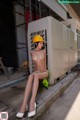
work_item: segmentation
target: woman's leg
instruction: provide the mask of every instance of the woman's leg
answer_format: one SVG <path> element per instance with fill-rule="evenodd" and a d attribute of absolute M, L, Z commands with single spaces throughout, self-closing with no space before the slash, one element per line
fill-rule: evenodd
<path fill-rule="evenodd" d="M 28 98 L 30 94 L 32 85 L 33 78 L 33 74 L 31 74 L 30 76 L 29 74 L 28 80 L 26 84 L 26 86 L 24 96 L 20 110 L 21 113 L 24 113 L 26 106 L 27 101 L 28 103 Z"/>
<path fill-rule="evenodd" d="M 30 111 L 33 111 L 34 110 L 34 106 L 35 100 L 37 93 L 39 84 L 39 80 L 43 79 L 44 78 L 48 77 L 48 69 L 46 72 L 40 73 L 36 73 L 34 74 L 34 78 L 32 90 L 32 96 L 30 102 Z"/>
<path fill-rule="evenodd" d="M 39 84 L 39 79 L 38 74 L 34 74 L 34 78 L 32 90 L 32 94 L 30 102 L 30 109 L 29 110 L 31 111 L 29 112 L 34 111 L 34 106 L 35 108 L 34 103 L 35 105 L 35 99 L 36 97 Z"/>

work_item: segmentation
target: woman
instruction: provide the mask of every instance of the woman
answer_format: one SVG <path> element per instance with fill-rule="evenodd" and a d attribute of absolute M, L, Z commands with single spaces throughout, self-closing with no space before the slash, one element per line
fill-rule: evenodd
<path fill-rule="evenodd" d="M 23 100 L 22 105 L 19 112 L 18 112 L 16 116 L 20 118 L 22 118 L 24 115 L 25 109 L 27 105 L 28 107 L 28 104 L 27 104 L 30 93 L 32 91 L 31 97 L 29 105 L 29 108 L 28 117 L 31 117 L 35 115 L 36 113 L 36 105 L 35 101 L 38 89 L 39 83 L 40 80 L 44 78 L 48 77 L 48 70 L 46 68 L 46 50 L 41 48 L 43 48 L 44 41 L 43 38 L 39 35 L 37 35 L 33 37 L 33 43 L 35 43 L 36 47 L 33 51 L 31 51 L 32 60 L 33 60 L 35 67 L 35 71 L 31 74 L 29 76 L 26 86 Z"/>

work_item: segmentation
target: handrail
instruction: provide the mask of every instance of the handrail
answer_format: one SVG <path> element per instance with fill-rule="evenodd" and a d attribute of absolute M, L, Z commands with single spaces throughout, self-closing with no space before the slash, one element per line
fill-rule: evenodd
<path fill-rule="evenodd" d="M 21 77 L 14 80 L 9 80 L 0 84 L 0 89 L 1 89 L 14 86 L 14 85 L 18 84 L 18 83 L 23 81 L 27 79 L 27 76 L 25 75 Z"/>

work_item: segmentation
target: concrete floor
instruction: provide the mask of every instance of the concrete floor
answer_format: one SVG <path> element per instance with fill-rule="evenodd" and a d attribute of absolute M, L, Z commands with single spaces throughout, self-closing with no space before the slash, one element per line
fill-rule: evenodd
<path fill-rule="evenodd" d="M 55 103 L 51 105 L 50 109 L 48 109 L 48 111 L 39 119 L 42 120 L 80 120 L 80 76 L 76 78 L 76 79 L 69 87 L 62 95 L 58 100 L 54 102 Z"/>
<path fill-rule="evenodd" d="M 72 87 L 71 88 L 74 88 L 74 85 L 78 84 L 78 88 L 76 85 L 75 87 L 75 91 L 74 93 L 74 89 L 71 90 L 70 88 L 68 89 L 66 90 L 68 91 L 63 94 L 63 96 L 62 94 L 64 90 L 64 88 L 68 87 L 72 82 L 70 81 L 74 81 L 75 77 L 76 77 L 77 73 L 71 73 L 68 75 L 63 79 L 59 82 L 53 86 L 49 86 L 49 89 L 48 90 L 44 88 L 41 86 L 40 85 L 37 97 L 38 105 L 37 112 L 36 116 L 31 119 L 32 120 L 38 120 L 36 119 L 40 118 L 40 120 L 75 120 L 73 119 L 64 119 L 70 108 L 72 103 L 73 103 L 79 91 L 80 86 L 79 85 L 79 81 L 80 83 L 79 77 L 77 78 L 76 79 Z M 4 101 L 2 102 L 11 107 L 12 108 L 16 111 L 15 114 L 16 116 L 16 112 L 18 111 L 22 101 L 24 93 L 26 82 L 26 80 L 21 83 L 21 81 L 18 85 L 18 88 L 13 88 L 15 89 L 8 87 L 10 88 L 1 89 L 0 92 L 0 101 Z M 53 104 L 53 101 L 57 99 L 61 94 L 62 96 L 61 98 L 60 96 L 60 99 L 56 102 L 55 103 L 57 104 Z M 44 116 L 43 114 L 50 106 L 51 104 L 52 106 L 48 112 L 44 114 L 46 115 Z M 14 115 L 14 118 L 12 119 L 10 118 L 9 120 L 15 120 L 13 119 L 18 120 L 17 119 Z M 27 113 L 26 116 L 24 119 L 25 120 L 27 119 Z M 67 95 L 65 94 L 69 93 L 69 95 L 66 96 Z M 13 77 L 15 76 L 16 78 L 16 73 Z M 73 96 L 71 96 L 72 94 L 73 91 Z M 43 116 L 41 119 L 42 114 Z M 77 120 L 79 119 L 74 119 Z M 65 95 L 66 97 L 65 99 Z M 56 106 L 57 105 L 59 106 Z"/>
<path fill-rule="evenodd" d="M 7 87 L 9 88 L 0 89 L 0 101 L 4 101 L 2 102 L 17 110 L 18 108 L 19 110 L 18 106 L 19 107 L 22 100 L 25 87 L 26 83 L 27 80 L 23 81 L 15 85 L 16 87 L 17 85 L 17 88 Z M 0 75 L 0 84 L 3 83 L 13 80 L 17 79 L 21 77 L 26 73 L 23 72 L 18 72 L 20 73 L 15 73 L 11 75 L 9 81 L 4 74 Z"/>

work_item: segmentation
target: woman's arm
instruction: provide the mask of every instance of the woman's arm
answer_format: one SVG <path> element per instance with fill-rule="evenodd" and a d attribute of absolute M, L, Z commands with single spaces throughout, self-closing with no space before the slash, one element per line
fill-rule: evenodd
<path fill-rule="evenodd" d="M 30 54 L 32 58 L 33 51 L 30 51 Z"/>
<path fill-rule="evenodd" d="M 32 55 L 32 51 L 30 51 L 30 55 Z"/>
<path fill-rule="evenodd" d="M 44 54 L 45 64 L 46 62 L 46 49 L 44 49 Z"/>

